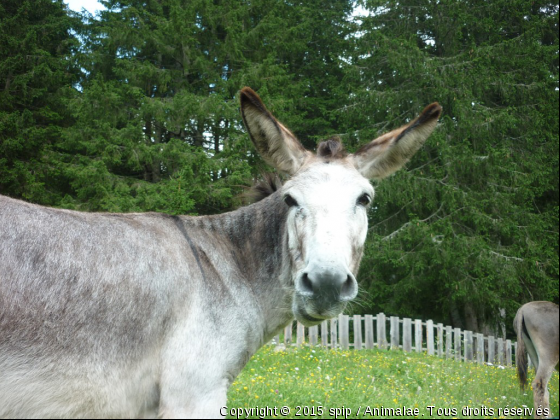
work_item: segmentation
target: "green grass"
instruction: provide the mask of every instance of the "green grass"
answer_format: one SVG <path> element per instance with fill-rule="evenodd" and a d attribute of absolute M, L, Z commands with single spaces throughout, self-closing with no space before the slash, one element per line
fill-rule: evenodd
<path fill-rule="evenodd" d="M 276 352 L 272 346 L 265 346 L 251 360 L 231 387 L 228 396 L 228 409 L 270 408 L 267 418 L 344 418 L 343 406 L 352 418 L 423 418 L 531 418 L 532 415 L 516 416 L 499 410 L 528 407 L 533 408 L 532 393 L 530 389 L 523 392 L 519 389 L 515 369 L 458 362 L 421 354 L 398 351 L 365 350 L 357 351 L 335 351 L 306 347 Z M 373 408 L 417 408 L 418 415 L 389 416 L 387 412 L 382 415 L 372 415 Z M 549 384 L 552 413 L 557 416 L 559 411 L 558 396 L 559 379 L 556 371 Z M 243 412 L 239 418 L 259 418 L 258 411 L 248 416 Z M 289 407 L 291 413 L 284 417 L 280 411 L 280 407 Z M 478 414 L 463 412 L 464 407 L 481 410 Z M 431 415 L 428 406 L 434 407 Z"/>

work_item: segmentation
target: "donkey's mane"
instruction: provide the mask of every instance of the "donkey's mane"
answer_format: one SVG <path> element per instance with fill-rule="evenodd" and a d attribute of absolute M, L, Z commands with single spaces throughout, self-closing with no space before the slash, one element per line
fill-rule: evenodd
<path fill-rule="evenodd" d="M 258 202 L 266 198 L 271 195 L 282 187 L 283 183 L 281 179 L 278 174 L 274 173 L 263 173 L 260 180 L 259 180 L 245 192 L 242 195 L 243 203 L 250 204 Z"/>
<path fill-rule="evenodd" d="M 274 173 L 263 173 L 260 180 L 259 180 L 247 191 L 242 195 L 243 201 L 247 204 L 255 203 L 268 197 L 281 188 L 283 184 L 282 180 L 278 174 Z M 317 156 L 326 160 L 341 159 L 347 156 L 347 154 L 339 136 L 334 136 L 324 141 L 320 142 L 317 148 Z"/>

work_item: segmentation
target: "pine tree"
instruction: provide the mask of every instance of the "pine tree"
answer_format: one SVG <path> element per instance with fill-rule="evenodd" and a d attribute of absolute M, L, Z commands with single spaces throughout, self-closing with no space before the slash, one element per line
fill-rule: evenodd
<path fill-rule="evenodd" d="M 440 128 L 405 170 L 379 185 L 376 206 L 371 215 L 370 235 L 361 277 L 373 303 L 372 309 L 405 315 L 428 317 L 478 331 L 494 328 L 502 307 L 511 319 L 521 304 L 529 300 L 558 300 L 558 4 L 544 2 L 506 1 L 485 2 L 423 1 L 365 1 L 372 14 L 364 19 L 352 76 L 364 87 L 356 92 L 355 103 L 345 110 L 343 119 L 349 126 L 363 128 L 354 136 L 361 141 L 411 118 L 428 103 L 439 100 L 444 110 Z"/>
<path fill-rule="evenodd" d="M 71 29 L 79 27 L 79 20 L 74 16 L 69 16 L 62 0 L 4 0 L 0 6 L 0 193 L 52 205 L 65 193 L 65 180 L 60 178 L 57 165 L 59 145 L 62 131 L 72 123 L 66 105 L 73 92 L 72 84 L 78 80 L 78 72 L 73 65 L 72 52 L 78 44 Z"/>

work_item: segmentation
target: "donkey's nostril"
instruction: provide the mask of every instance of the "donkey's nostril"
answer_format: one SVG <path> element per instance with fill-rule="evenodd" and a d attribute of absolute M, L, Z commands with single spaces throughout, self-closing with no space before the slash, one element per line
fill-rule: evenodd
<path fill-rule="evenodd" d="M 313 294 L 314 290 L 313 289 L 313 284 L 307 273 L 302 274 L 301 284 L 302 292 L 306 293 Z"/>
<path fill-rule="evenodd" d="M 351 275 L 347 275 L 346 279 L 342 287 L 341 291 L 341 295 L 340 295 L 342 300 L 350 300 L 354 299 L 357 293 L 357 284 L 355 279 Z"/>

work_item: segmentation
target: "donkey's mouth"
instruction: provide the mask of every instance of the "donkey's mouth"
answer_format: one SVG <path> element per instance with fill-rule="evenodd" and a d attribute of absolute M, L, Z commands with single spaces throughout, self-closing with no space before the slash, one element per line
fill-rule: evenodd
<path fill-rule="evenodd" d="M 330 319 L 336 316 L 342 312 L 346 306 L 346 302 L 335 303 L 328 311 L 324 311 L 318 314 L 315 310 L 309 308 L 311 302 L 307 302 L 307 305 L 303 304 L 298 305 L 295 301 L 293 307 L 293 312 L 296 319 L 298 321 L 305 326 L 308 327 L 314 326 L 319 324 L 326 320 Z"/>
<path fill-rule="evenodd" d="M 300 309 L 299 311 L 294 313 L 296 319 L 304 325 L 307 326 L 313 326 L 321 323 L 324 319 L 314 317 L 314 316 L 309 315 L 309 313 L 304 309 Z"/>

